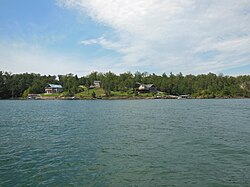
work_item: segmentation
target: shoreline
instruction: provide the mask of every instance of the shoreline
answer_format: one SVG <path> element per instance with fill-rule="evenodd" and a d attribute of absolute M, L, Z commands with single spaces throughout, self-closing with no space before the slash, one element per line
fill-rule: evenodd
<path fill-rule="evenodd" d="M 1 100 L 160 100 L 158 99 L 163 100 L 190 100 L 196 99 L 194 100 L 205 99 L 242 99 L 250 99 L 249 97 L 213 97 L 215 98 L 209 97 L 194 97 L 182 99 L 173 98 L 169 97 L 140 97 L 136 96 L 134 97 L 101 97 L 95 98 L 87 97 L 83 98 L 73 97 L 45 97 L 29 98 L 18 98 L 0 99 Z"/>

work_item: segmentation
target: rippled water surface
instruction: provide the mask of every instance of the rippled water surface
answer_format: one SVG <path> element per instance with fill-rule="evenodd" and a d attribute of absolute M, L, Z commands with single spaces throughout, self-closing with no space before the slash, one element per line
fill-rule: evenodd
<path fill-rule="evenodd" d="M 157 100 L 73 101 L 16 101 L 4 100 L 0 101 L 0 186 L 118 186 L 219 186 L 250 186 L 250 100 L 246 99 L 236 100 Z"/>

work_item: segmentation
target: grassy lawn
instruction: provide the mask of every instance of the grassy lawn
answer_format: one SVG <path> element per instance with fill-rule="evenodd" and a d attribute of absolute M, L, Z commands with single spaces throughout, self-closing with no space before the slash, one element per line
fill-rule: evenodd
<path fill-rule="evenodd" d="M 153 97 L 155 95 L 152 93 L 142 93 L 140 94 L 139 95 L 139 96 L 146 97 Z"/>
<path fill-rule="evenodd" d="M 92 97 L 92 93 L 95 92 L 97 98 L 98 97 L 104 97 L 105 95 L 105 91 L 101 88 L 95 88 L 93 89 L 85 90 L 85 91 L 75 94 L 75 96 L 80 98 L 84 98 L 88 97 L 86 98 L 90 98 Z"/>
<path fill-rule="evenodd" d="M 83 98 L 90 99 L 93 97 L 92 94 L 94 91 L 97 98 L 100 97 L 106 97 L 105 90 L 101 88 L 95 88 L 93 89 L 86 89 L 83 91 L 74 95 L 75 97 L 79 98 Z M 130 97 L 134 97 L 135 95 L 133 92 L 133 90 L 128 90 L 127 92 L 123 91 L 111 91 L 110 96 L 110 97 L 119 98 L 119 97 L 123 98 Z M 43 97 L 64 97 L 69 93 L 65 91 L 66 92 L 64 92 L 57 94 L 40 94 L 42 98 Z M 157 95 L 152 93 L 151 93 L 145 93 L 137 95 L 140 97 L 152 97 Z M 158 95 L 165 95 L 164 93 L 156 94 Z"/>
<path fill-rule="evenodd" d="M 101 88 L 93 88 L 95 89 L 86 90 L 77 94 L 75 94 L 76 97 L 83 98 L 92 98 L 92 93 L 95 92 L 97 98 L 98 97 L 106 97 L 105 90 Z M 126 97 L 133 96 L 134 94 L 121 91 L 111 91 L 111 97 Z"/>
<path fill-rule="evenodd" d="M 124 97 L 133 96 L 133 95 L 126 93 L 128 92 L 118 91 L 111 91 L 112 96 L 120 97 Z"/>

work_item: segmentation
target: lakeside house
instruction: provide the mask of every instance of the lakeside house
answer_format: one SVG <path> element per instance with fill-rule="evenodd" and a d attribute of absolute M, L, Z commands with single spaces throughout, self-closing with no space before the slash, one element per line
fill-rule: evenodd
<path fill-rule="evenodd" d="M 48 84 L 45 89 L 45 93 L 47 94 L 60 93 L 64 90 L 63 89 L 61 85 L 52 84 Z"/>
<path fill-rule="evenodd" d="M 96 88 L 100 88 L 101 86 L 100 85 L 101 81 L 94 81 L 93 83 L 95 87 Z"/>
<path fill-rule="evenodd" d="M 100 88 L 101 86 L 100 85 L 101 81 L 94 81 L 92 86 L 91 84 L 89 87 L 89 89 Z"/>
<path fill-rule="evenodd" d="M 153 93 L 157 92 L 157 87 L 153 84 L 139 84 L 139 87 L 137 89 L 138 93 L 144 93 L 153 92 Z"/>

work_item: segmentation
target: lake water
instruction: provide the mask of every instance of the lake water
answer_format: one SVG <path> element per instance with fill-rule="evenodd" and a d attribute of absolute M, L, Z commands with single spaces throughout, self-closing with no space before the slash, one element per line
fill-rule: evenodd
<path fill-rule="evenodd" d="M 117 187 L 122 186 L 210 186 L 250 186 L 250 99 L 229 99 L 219 100 L 121 100 L 107 101 L 103 100 L 85 101 L 37 101 L 33 100 L 23 101 L 0 100 L 0 186 L 113 186 Z"/>

